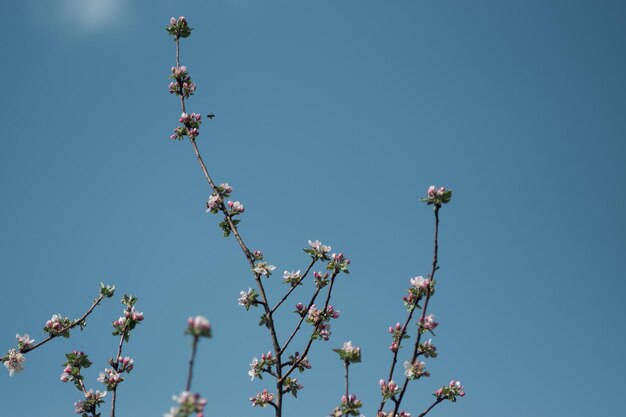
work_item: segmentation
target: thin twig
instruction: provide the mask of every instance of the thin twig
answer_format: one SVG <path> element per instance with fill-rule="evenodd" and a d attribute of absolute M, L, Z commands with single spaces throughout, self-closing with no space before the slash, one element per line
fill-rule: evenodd
<path fill-rule="evenodd" d="M 440 206 L 435 204 L 434 210 L 435 218 L 434 241 L 434 246 L 432 268 L 430 276 L 431 283 L 433 280 L 438 267 L 438 240 L 439 218 L 439 212 Z M 397 413 L 407 388 L 410 380 L 406 376 L 402 389 L 400 393 L 392 415 L 396 415 Z M 411 363 L 414 363 L 418 355 L 419 350 L 419 346 L 423 332 L 418 331 L 412 355 Z M 425 318 L 429 301 L 431 296 L 430 285 L 427 288 L 426 298 L 424 304 L 421 317 L 419 322 L 423 323 Z"/>
<path fill-rule="evenodd" d="M 297 367 L 306 357 L 311 346 L 313 341 L 312 336 L 309 340 L 305 349 L 299 360 L 295 361 L 288 371 L 282 377 L 283 380 L 287 378 Z M 335 279 L 339 271 L 334 271 L 330 279 L 330 283 L 329 288 L 322 312 L 323 311 L 326 312 L 329 304 L 330 300 Z M 320 323 L 316 323 L 314 327 L 313 333 L 316 331 Z"/>
<path fill-rule="evenodd" d="M 117 372 L 119 368 L 119 361 L 122 354 L 122 350 L 125 337 L 129 331 L 125 329 L 121 333 L 116 356 L 115 361 L 112 366 Z M 112 387 L 111 413 L 111 417 L 115 417 L 115 413 L 117 393 L 117 386 Z M 130 313 L 132 310 L 132 306 L 129 305 L 126 309 L 125 313 Z"/>
<path fill-rule="evenodd" d="M 444 399 L 442 398 L 438 398 L 437 400 L 424 411 L 417 416 L 419 417 L 423 417 L 429 412 L 437 405 L 442 402 L 443 402 Z"/>
<path fill-rule="evenodd" d="M 283 347 L 281 353 L 284 353 L 288 346 L 295 336 L 299 330 L 304 320 L 305 320 L 306 314 L 303 314 L 300 319 L 294 330 Z M 314 303 L 321 289 L 317 288 L 307 306 L 307 309 L 305 313 L 309 311 L 311 307 Z"/>
<path fill-rule="evenodd" d="M 261 275 L 254 271 L 255 261 L 248 247 L 246 246 L 223 201 L 220 201 L 220 209 L 224 215 L 230 230 L 235 237 L 249 264 L 253 272 L 254 279 L 257 284 L 263 303 L 258 304 L 262 304 L 265 311 L 266 323 L 270 333 L 277 362 L 276 371 L 279 378 L 277 397 L 277 405 L 273 404 L 276 410 L 276 417 L 281 417 L 282 407 L 282 382 L 281 375 L 282 371 L 281 366 L 281 349 L 278 340 L 277 334 L 267 296 L 261 279 Z M 219 190 L 210 175 L 201 155 L 194 138 L 188 138 L 191 143 L 197 160 L 212 191 L 220 195 Z M 180 43 L 178 38 L 175 38 L 176 46 L 176 65 L 180 68 Z M 180 96 L 182 113 L 186 113 L 185 99 L 182 93 Z M 181 94 L 183 87 L 179 85 Z"/>
<path fill-rule="evenodd" d="M 76 320 L 71 324 L 54 333 L 52 333 L 45 339 L 36 344 L 29 347 L 24 346 L 20 349 L 20 353 L 25 354 L 43 345 L 54 338 L 75 327 L 80 324 L 85 322 L 86 319 L 100 302 L 101 302 L 105 295 L 100 294 L 94 301 L 92 305 L 83 316 Z"/>
<path fill-rule="evenodd" d="M 80 379 L 78 379 L 78 383 L 80 386 L 85 396 L 87 396 L 87 391 L 82 380 Z"/>
<path fill-rule="evenodd" d="M 191 356 L 189 361 L 189 365 L 187 381 L 186 386 L 186 391 L 190 391 L 191 389 L 192 380 L 193 374 L 193 370 L 199 337 L 195 335 L 193 337 L 192 347 L 192 351 Z"/>
<path fill-rule="evenodd" d="M 347 400 L 349 396 L 349 368 L 350 362 L 347 360 L 344 361 L 345 373 L 345 394 Z"/>
<path fill-rule="evenodd" d="M 317 257 L 314 257 L 305 272 L 297 282 L 290 289 L 275 306 L 271 309 L 271 310 L 272 315 L 289 296 L 302 282 L 305 278 L 317 260 Z M 283 349 L 284 351 L 284 346 Z"/>
<path fill-rule="evenodd" d="M 393 378 L 393 374 L 397 363 L 397 359 L 403 338 L 407 331 L 408 326 L 412 319 L 413 314 L 420 299 L 416 299 L 413 303 L 410 310 L 406 320 L 401 330 L 401 334 L 397 343 L 397 348 L 394 352 L 387 382 L 389 383 Z M 383 408 L 386 400 L 383 399 L 379 407 L 379 413 Z"/>

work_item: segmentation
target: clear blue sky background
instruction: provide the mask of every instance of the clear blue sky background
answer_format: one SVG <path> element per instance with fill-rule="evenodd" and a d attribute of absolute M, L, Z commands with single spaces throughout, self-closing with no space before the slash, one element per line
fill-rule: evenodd
<path fill-rule="evenodd" d="M 310 356 L 314 369 L 299 378 L 305 386 L 298 401 L 287 400 L 286 416 L 323 417 L 338 403 L 342 390 L 342 368 L 331 349 L 350 339 L 363 348 L 364 363 L 353 367 L 352 391 L 365 401 L 364 414 L 371 417 L 379 400 L 378 379 L 386 375 L 390 360 L 388 326 L 405 317 L 400 298 L 411 277 L 429 272 L 433 211 L 417 202 L 431 183 L 454 188 L 454 202 L 442 211 L 439 288 L 431 306 L 440 324 L 436 341 L 441 357 L 427 362 L 433 376 L 412 385 L 405 406 L 416 416 L 431 400 L 430 392 L 453 378 L 461 379 L 469 395 L 457 404 L 442 404 L 432 416 L 617 416 L 623 412 L 625 254 L 626 4 L 618 0 L 436 1 L 217 1 L 29 0 L 3 3 L 0 115 L 3 127 L 0 154 L 0 277 L 2 284 L 0 334 L 2 350 L 15 346 L 15 332 L 43 339 L 42 325 L 55 312 L 77 318 L 89 305 L 101 280 L 116 284 L 119 294 L 95 311 L 87 329 L 68 340 L 57 340 L 27 356 L 26 371 L 12 378 L 0 371 L 1 416 L 70 416 L 80 393 L 58 381 L 64 352 L 81 348 L 96 362 L 86 375 L 90 387 L 102 387 L 95 379 L 117 346 L 109 325 L 123 309 L 117 301 L 124 292 L 136 294 L 145 317 L 125 351 L 136 359 L 136 369 L 120 389 L 119 416 L 160 416 L 171 407 L 171 395 L 182 391 L 190 343 L 182 334 L 188 314 L 206 314 L 214 325 L 214 339 L 201 342 L 194 387 L 208 398 L 207 416 L 270 416 L 272 409 L 252 410 L 248 398 L 271 382 L 248 381 L 248 362 L 270 348 L 269 338 L 257 324 L 259 312 L 246 313 L 236 302 L 239 292 L 254 284 L 234 239 L 222 240 L 215 217 L 203 213 L 208 190 L 188 143 L 168 140 L 180 114 L 179 102 L 167 93 L 169 68 L 174 64 L 174 45 L 163 29 L 170 16 L 186 15 L 196 31 L 182 46 L 182 60 L 199 86 L 189 111 L 217 114 L 215 120 L 204 124 L 198 142 L 215 180 L 230 182 L 247 209 L 240 229 L 250 247 L 262 249 L 278 271 L 304 268 L 308 260 L 301 250 L 309 239 L 319 239 L 353 259 L 352 274 L 339 280 L 334 305 L 342 312 L 329 343 L 316 343 Z M 295 317 L 281 316 L 280 337 L 285 340 Z M 284 288 L 277 273 L 269 283 L 274 301 Z M 306 298 L 311 285 L 299 291 L 288 307 Z"/>

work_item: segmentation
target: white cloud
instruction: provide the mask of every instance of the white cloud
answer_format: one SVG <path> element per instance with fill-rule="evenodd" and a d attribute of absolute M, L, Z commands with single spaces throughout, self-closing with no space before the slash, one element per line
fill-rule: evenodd
<path fill-rule="evenodd" d="M 60 17 L 69 22 L 73 22 L 83 29 L 92 30 L 96 30 L 101 29 L 114 23 L 118 18 L 122 16 L 123 8 L 123 0 L 63 0 L 61 3 Z"/>
<path fill-rule="evenodd" d="M 46 1 L 36 0 L 30 0 L 30 8 L 33 15 L 37 20 L 51 23 L 55 26 L 60 24 L 63 29 L 72 32 L 96 32 L 100 30 L 112 27 L 117 27 L 126 22 L 127 12 L 127 5 L 123 4 L 129 0 L 50 0 Z"/>

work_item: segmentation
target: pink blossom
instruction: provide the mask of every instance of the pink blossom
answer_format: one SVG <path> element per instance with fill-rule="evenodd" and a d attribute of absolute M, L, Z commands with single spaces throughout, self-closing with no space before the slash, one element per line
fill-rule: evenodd
<path fill-rule="evenodd" d="M 380 389 L 384 399 L 388 399 L 394 396 L 400 392 L 400 388 L 397 385 L 392 379 L 388 382 L 382 379 L 379 382 Z"/>
<path fill-rule="evenodd" d="M 412 363 L 408 361 L 404 361 L 405 372 L 405 376 L 410 380 L 417 379 L 423 376 L 426 377 L 430 376 L 429 372 L 425 370 L 425 363 L 417 360 Z"/>
<path fill-rule="evenodd" d="M 24 355 L 15 349 L 11 349 L 8 353 L 2 360 L 4 361 L 4 365 L 9 372 L 9 376 L 13 376 L 16 373 L 22 372 L 24 368 L 23 364 L 25 360 Z"/>
<path fill-rule="evenodd" d="M 427 279 L 421 276 L 418 276 L 414 278 L 411 278 L 410 282 L 415 288 L 424 290 L 428 289 L 428 288 L 430 284 L 430 279 Z"/>
<path fill-rule="evenodd" d="M 216 212 L 219 208 L 220 202 L 221 204 L 221 199 L 219 195 L 215 194 L 214 194 L 209 197 L 209 198 L 207 202 L 207 212 Z"/>
<path fill-rule="evenodd" d="M 30 338 L 28 334 L 24 334 L 23 336 L 16 333 L 16 337 L 20 350 L 27 350 L 31 348 L 35 340 Z"/>
<path fill-rule="evenodd" d="M 260 275 L 265 275 L 269 277 L 272 274 L 270 273 L 276 269 L 275 265 L 270 265 L 266 262 L 258 262 L 255 266 L 253 270 L 256 273 Z"/>
<path fill-rule="evenodd" d="M 261 393 L 257 393 L 255 397 L 251 397 L 250 400 L 252 403 L 252 407 L 257 406 L 266 407 L 269 403 L 273 401 L 274 397 L 274 395 L 273 394 L 268 392 L 265 388 Z"/>
<path fill-rule="evenodd" d="M 238 201 L 233 202 L 229 200 L 227 204 L 229 208 L 231 208 L 234 212 L 239 213 L 243 213 L 245 210 L 244 205 Z"/>
<path fill-rule="evenodd" d="M 194 139 L 195 137 L 199 136 L 199 131 L 198 129 L 194 127 L 195 128 L 188 129 L 188 134 L 187 134 L 190 139 Z"/>
<path fill-rule="evenodd" d="M 209 321 L 206 317 L 202 316 L 195 316 L 193 317 L 189 317 L 187 321 L 188 325 L 186 332 L 186 334 L 190 334 L 196 337 L 211 337 L 211 326 Z"/>
<path fill-rule="evenodd" d="M 229 194 L 233 192 L 233 188 L 227 183 L 221 183 L 218 188 L 220 188 L 221 192 L 225 194 Z"/>
<path fill-rule="evenodd" d="M 327 313 L 330 317 L 334 319 L 338 319 L 340 315 L 340 311 L 339 310 L 335 310 L 332 305 L 329 305 L 327 308 Z"/>
<path fill-rule="evenodd" d="M 456 397 L 461 397 L 465 396 L 464 388 L 459 381 L 455 380 L 451 380 L 449 384 L 440 388 L 435 391 L 434 395 L 440 399 L 446 399 L 452 402 L 456 402 Z"/>
<path fill-rule="evenodd" d="M 435 329 L 438 325 L 438 324 L 434 319 L 434 314 L 430 314 L 422 319 L 420 319 L 420 325 L 422 329 L 431 331 Z"/>

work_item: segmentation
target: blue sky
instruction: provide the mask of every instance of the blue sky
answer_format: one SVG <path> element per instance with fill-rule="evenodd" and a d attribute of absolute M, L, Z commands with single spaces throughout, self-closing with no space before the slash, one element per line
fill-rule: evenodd
<path fill-rule="evenodd" d="M 171 395 L 183 390 L 190 341 L 182 335 L 187 315 L 206 314 L 214 326 L 214 339 L 201 342 L 194 388 L 208 398 L 207 416 L 273 415 L 271 409 L 253 410 L 247 398 L 272 384 L 248 380 L 248 362 L 271 347 L 268 336 L 257 325 L 259 312 L 246 313 L 236 302 L 239 292 L 254 284 L 235 240 L 221 238 L 217 218 L 203 213 L 209 192 L 188 143 L 168 140 L 180 113 L 178 101 L 167 93 L 169 68 L 174 64 L 174 45 L 163 29 L 170 16 L 186 15 L 195 31 L 182 46 L 182 61 L 199 87 L 188 109 L 217 117 L 203 125 L 198 142 L 214 179 L 234 185 L 234 197 L 247 207 L 240 230 L 250 247 L 262 249 L 277 271 L 303 269 L 308 260 L 301 250 L 309 239 L 319 239 L 352 258 L 351 276 L 340 279 L 333 304 L 342 312 L 330 342 L 315 344 L 311 359 L 314 369 L 298 378 L 305 387 L 297 401 L 287 400 L 286 415 L 325 416 L 336 406 L 342 392 L 342 365 L 331 350 L 349 339 L 363 348 L 363 363 L 353 367 L 351 390 L 365 401 L 364 414 L 371 417 L 379 400 L 378 380 L 387 374 L 390 360 L 388 326 L 405 317 L 401 297 L 411 277 L 429 273 L 433 211 L 417 202 L 431 183 L 453 188 L 454 202 L 442 210 L 438 290 L 430 305 L 440 324 L 435 341 L 441 356 L 426 363 L 433 376 L 411 385 L 405 407 L 416 416 L 431 402 L 430 392 L 455 377 L 463 382 L 468 395 L 456 404 L 441 404 L 430 416 L 558 416 L 619 415 L 625 362 L 621 353 L 626 342 L 623 307 L 626 231 L 625 163 L 626 113 L 626 6 L 620 1 L 315 1 L 178 1 L 60 0 L 56 2 L 30 1 L 3 3 L 1 120 L 4 127 L 0 157 L 0 276 L 2 280 L 0 343 L 7 350 L 15 345 L 15 333 L 27 333 L 40 341 L 44 322 L 55 312 L 77 318 L 88 306 L 102 280 L 117 285 L 119 295 L 96 310 L 86 330 L 27 354 L 26 371 L 11 378 L 0 374 L 3 416 L 71 415 L 78 392 L 58 381 L 65 352 L 81 348 L 95 361 L 87 378 L 93 388 L 101 388 L 95 378 L 117 346 L 109 325 L 123 309 L 117 301 L 124 292 L 136 294 L 145 317 L 125 351 L 136 359 L 136 368 L 120 389 L 119 416 L 160 415 L 171 407 Z M 286 310 L 278 334 L 285 339 L 295 319 Z M 275 301 L 284 290 L 278 273 L 268 282 Z M 293 297 L 292 304 L 307 299 L 308 286 Z"/>

